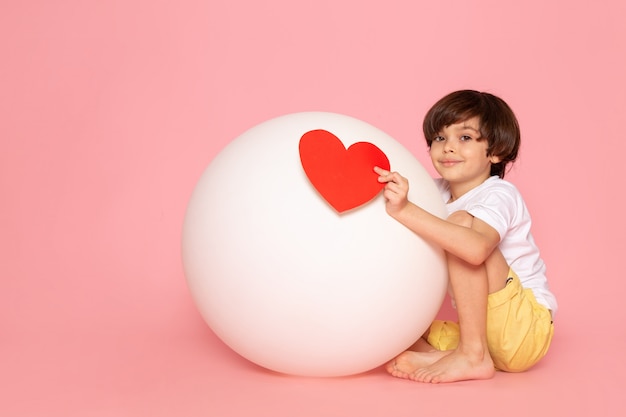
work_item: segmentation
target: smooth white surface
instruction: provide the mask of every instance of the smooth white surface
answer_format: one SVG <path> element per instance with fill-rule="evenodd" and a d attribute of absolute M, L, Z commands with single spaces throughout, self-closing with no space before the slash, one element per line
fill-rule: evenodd
<path fill-rule="evenodd" d="M 427 328 L 437 313 L 446 291 L 446 269 L 443 253 L 425 242 L 386 214 L 382 193 L 366 205 L 342 214 L 335 212 L 310 184 L 301 166 L 298 151 L 299 138 L 310 129 L 325 129 L 338 136 L 346 147 L 357 141 L 370 141 L 386 153 L 393 169 L 400 172 L 410 180 L 410 199 L 435 214 L 444 217 L 445 209 L 433 181 L 421 165 L 403 146 L 383 132 L 360 120 L 334 113 L 308 112 L 282 116 L 257 125 L 234 140 L 210 163 L 197 184 L 188 206 L 183 231 L 183 261 L 188 284 L 200 313 L 217 336 L 240 355 L 261 366 L 282 373 L 312 376 L 340 376 L 363 372 L 379 366 L 411 345 Z"/>

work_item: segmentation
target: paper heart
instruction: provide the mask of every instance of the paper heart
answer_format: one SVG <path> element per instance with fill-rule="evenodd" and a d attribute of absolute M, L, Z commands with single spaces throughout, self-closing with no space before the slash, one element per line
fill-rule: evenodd
<path fill-rule="evenodd" d="M 340 139 L 328 131 L 319 129 L 306 132 L 300 139 L 299 148 L 301 163 L 306 174 L 313 186 L 332 207 L 340 213 L 357 207 L 373 199 L 385 185 L 377 181 L 378 175 L 372 170 L 376 166 L 389 170 L 390 166 L 387 156 L 377 147 L 373 144 L 368 142 L 358 142 L 353 144 L 346 149 Z"/>

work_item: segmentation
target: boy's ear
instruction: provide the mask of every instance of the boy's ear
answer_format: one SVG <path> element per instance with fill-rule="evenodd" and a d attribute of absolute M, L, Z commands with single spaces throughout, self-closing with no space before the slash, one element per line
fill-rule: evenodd
<path fill-rule="evenodd" d="M 494 155 L 490 155 L 489 157 L 490 161 L 492 164 L 496 164 L 501 162 L 501 158 L 498 156 Z"/>

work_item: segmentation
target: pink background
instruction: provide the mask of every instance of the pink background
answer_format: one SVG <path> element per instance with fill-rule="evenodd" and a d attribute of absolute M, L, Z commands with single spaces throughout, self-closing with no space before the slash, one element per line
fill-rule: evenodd
<path fill-rule="evenodd" d="M 0 11 L 0 416 L 239 416 L 454 415 L 622 415 L 626 336 L 621 265 L 625 231 L 623 212 L 626 96 L 626 2 L 619 0 L 594 2 L 529 0 L 524 2 L 384 0 L 250 1 L 56 0 L 3 1 Z M 433 387 L 394 379 L 379 369 L 355 377 L 331 379 L 301 378 L 277 375 L 249 363 L 223 345 L 201 320 L 186 288 L 180 257 L 181 226 L 188 199 L 203 169 L 226 144 L 251 126 L 282 114 L 310 110 L 334 111 L 359 118 L 384 130 L 406 146 L 430 169 L 419 125 L 426 110 L 437 98 L 460 87 L 486 90 L 504 97 L 518 114 L 524 136 L 520 160 L 509 176 L 525 195 L 535 221 L 534 232 L 548 266 L 551 284 L 561 304 L 553 347 L 544 361 L 526 374 L 497 374 L 494 379 Z"/>

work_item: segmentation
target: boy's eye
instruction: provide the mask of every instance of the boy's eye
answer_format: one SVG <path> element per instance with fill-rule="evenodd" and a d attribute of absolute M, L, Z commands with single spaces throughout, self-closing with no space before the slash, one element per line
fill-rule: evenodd
<path fill-rule="evenodd" d="M 461 141 L 468 141 L 472 139 L 472 137 L 468 135 L 464 135 L 460 137 Z"/>
<path fill-rule="evenodd" d="M 440 142 L 445 140 L 445 138 L 441 136 L 437 136 L 432 140 L 435 142 Z"/>

